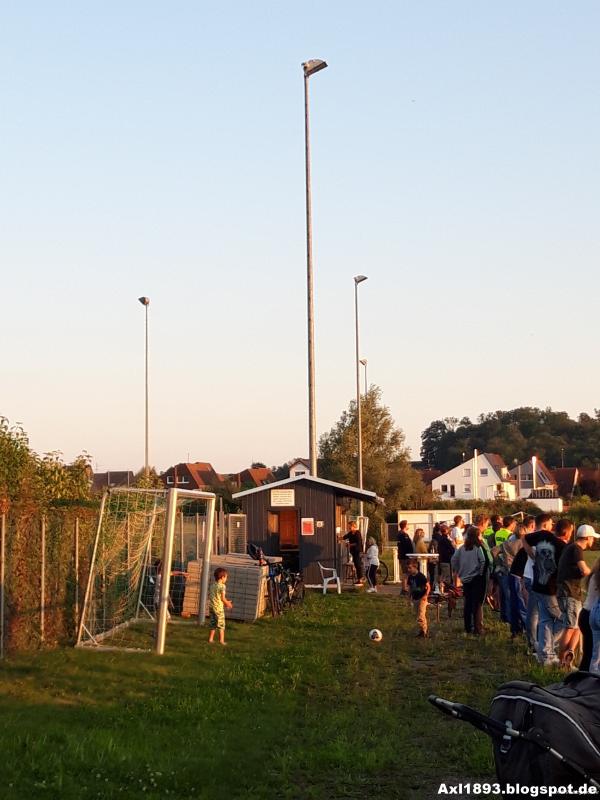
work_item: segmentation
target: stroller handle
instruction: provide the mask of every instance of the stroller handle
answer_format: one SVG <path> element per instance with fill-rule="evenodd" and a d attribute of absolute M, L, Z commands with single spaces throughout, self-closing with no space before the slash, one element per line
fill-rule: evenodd
<path fill-rule="evenodd" d="M 581 767 L 551 747 L 542 731 L 536 728 L 532 728 L 526 732 L 522 732 L 481 713 L 466 705 L 453 702 L 432 694 L 428 696 L 428 701 L 439 710 L 447 715 L 469 723 L 489 736 L 504 739 L 508 737 L 515 739 L 521 739 L 531 742 L 538 747 L 569 767 L 585 781 L 600 790 L 600 783 L 592 777 Z"/>
<path fill-rule="evenodd" d="M 464 704 L 453 702 L 433 694 L 428 697 L 429 702 L 439 710 L 449 716 L 468 722 L 486 734 L 492 736 L 510 736 L 517 739 L 521 735 L 519 731 L 509 728 L 502 723 Z"/>

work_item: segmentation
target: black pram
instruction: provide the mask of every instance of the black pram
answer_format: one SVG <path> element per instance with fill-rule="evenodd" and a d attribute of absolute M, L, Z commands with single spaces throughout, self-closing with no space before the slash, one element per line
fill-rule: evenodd
<path fill-rule="evenodd" d="M 600 791 L 600 676 L 585 672 L 577 672 L 570 675 L 561 683 L 543 687 L 523 681 L 514 681 L 501 685 L 492 701 L 489 717 L 469 707 L 431 695 L 428 700 L 442 712 L 470 723 L 492 738 L 497 777 L 501 785 L 540 786 L 594 785 Z"/>

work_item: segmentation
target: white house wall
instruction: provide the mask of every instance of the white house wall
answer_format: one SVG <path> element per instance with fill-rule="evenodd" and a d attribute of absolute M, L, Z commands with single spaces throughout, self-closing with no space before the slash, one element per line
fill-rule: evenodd
<path fill-rule="evenodd" d="M 516 499 L 516 493 L 514 485 L 508 482 L 501 481 L 495 469 L 484 455 L 480 453 L 478 460 L 477 497 L 474 493 L 473 469 L 474 465 L 473 459 L 465 462 L 450 470 L 432 481 L 432 490 L 440 493 L 443 500 L 459 499 L 464 500 L 478 499 L 485 500 L 495 499 L 497 484 L 502 483 L 502 489 L 510 499 Z M 450 488 L 453 484 L 455 488 L 455 493 L 453 497 Z M 487 475 L 481 475 L 481 470 L 487 470 Z M 442 492 L 442 486 L 446 486 L 447 490 Z"/>

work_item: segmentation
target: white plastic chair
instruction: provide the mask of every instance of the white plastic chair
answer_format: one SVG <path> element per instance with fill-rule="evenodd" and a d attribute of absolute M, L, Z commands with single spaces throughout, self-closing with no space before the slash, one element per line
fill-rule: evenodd
<path fill-rule="evenodd" d="M 327 593 L 328 584 L 330 583 L 337 584 L 337 593 L 341 595 L 341 582 L 339 577 L 335 568 L 327 568 L 323 566 L 319 561 L 318 563 L 319 569 L 320 569 L 323 587 L 323 594 Z M 324 573 L 332 573 L 328 576 Z"/>

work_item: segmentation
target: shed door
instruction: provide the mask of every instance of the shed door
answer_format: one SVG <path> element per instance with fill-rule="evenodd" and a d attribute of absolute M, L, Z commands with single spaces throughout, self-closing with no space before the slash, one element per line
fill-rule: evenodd
<path fill-rule="evenodd" d="M 279 526 L 280 548 L 298 548 L 298 527 L 297 514 L 296 510 L 281 510 L 279 513 Z"/>

